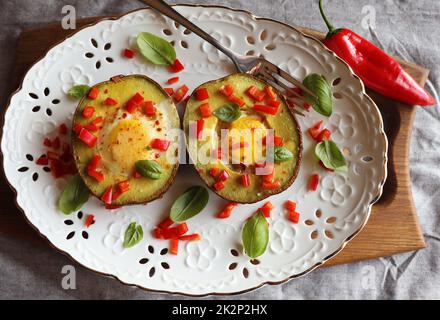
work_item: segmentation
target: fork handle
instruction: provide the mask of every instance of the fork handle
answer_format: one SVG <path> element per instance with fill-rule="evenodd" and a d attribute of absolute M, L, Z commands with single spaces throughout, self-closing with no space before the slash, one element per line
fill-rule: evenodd
<path fill-rule="evenodd" d="M 183 16 L 162 0 L 139 0 L 148 5 L 152 8 L 164 15 L 177 22 L 209 43 L 215 47 L 226 55 L 235 62 L 236 58 L 236 54 L 232 51 L 225 47 L 210 35 L 201 29 Z"/>

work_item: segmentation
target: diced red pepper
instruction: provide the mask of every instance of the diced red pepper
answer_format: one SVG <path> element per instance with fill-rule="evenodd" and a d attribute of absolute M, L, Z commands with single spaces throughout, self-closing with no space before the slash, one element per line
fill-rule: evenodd
<path fill-rule="evenodd" d="M 93 115 L 95 111 L 95 109 L 91 106 L 87 106 L 83 109 L 82 114 L 84 118 L 91 118 Z"/>
<path fill-rule="evenodd" d="M 132 50 L 127 48 L 125 49 L 124 49 L 123 53 L 124 57 L 129 58 L 127 59 L 131 59 L 134 58 L 135 54 L 136 53 Z"/>
<path fill-rule="evenodd" d="M 220 174 L 218 178 L 219 181 L 225 181 L 229 179 L 230 175 L 228 172 L 229 171 L 223 170 Z"/>
<path fill-rule="evenodd" d="M 137 104 L 139 104 L 143 102 L 144 100 L 144 98 L 138 91 L 130 100 L 134 101 Z"/>
<path fill-rule="evenodd" d="M 178 88 L 174 95 L 174 99 L 176 102 L 180 102 L 185 96 L 189 90 L 189 88 L 185 85 L 183 85 L 179 88 Z"/>
<path fill-rule="evenodd" d="M 184 70 L 184 66 L 183 65 L 179 60 L 180 59 L 176 59 L 169 67 L 169 70 L 172 72 L 177 73 L 183 70 Z"/>
<path fill-rule="evenodd" d="M 213 169 L 212 167 L 209 171 L 209 175 L 213 177 L 214 178 L 216 178 L 219 172 L 219 169 L 214 167 Z"/>
<path fill-rule="evenodd" d="M 209 94 L 207 89 L 205 88 L 200 88 L 196 90 L 195 95 L 197 100 L 199 101 L 203 101 L 209 98 Z"/>
<path fill-rule="evenodd" d="M 60 148 L 61 144 L 60 138 L 58 137 L 56 137 L 52 142 L 52 148 L 54 148 L 56 150 Z"/>
<path fill-rule="evenodd" d="M 135 179 L 138 179 L 142 177 L 142 176 L 138 171 L 134 171 L 133 176 Z"/>
<path fill-rule="evenodd" d="M 316 140 L 316 139 L 320 132 L 321 127 L 323 123 L 323 120 L 321 120 L 319 121 L 313 125 L 314 126 L 310 128 L 309 127 L 308 132 L 312 138 Z"/>
<path fill-rule="evenodd" d="M 128 100 L 125 106 L 125 109 L 128 111 L 126 112 L 132 113 L 136 110 L 137 106 L 143 102 L 144 98 L 140 93 L 136 93 L 135 95 Z"/>
<path fill-rule="evenodd" d="M 224 219 L 230 217 L 231 214 L 233 209 L 233 208 L 238 204 L 234 202 L 230 202 L 224 207 L 222 211 L 218 213 L 217 218 Z"/>
<path fill-rule="evenodd" d="M 79 134 L 80 132 L 83 128 L 83 126 L 77 123 L 77 124 L 74 125 L 73 130 L 76 134 Z"/>
<path fill-rule="evenodd" d="M 160 228 L 155 228 L 153 232 L 154 237 L 157 239 L 163 239 L 162 233 L 162 229 Z"/>
<path fill-rule="evenodd" d="M 201 239 L 201 236 L 199 234 L 195 233 L 195 234 L 184 235 L 179 237 L 178 240 L 185 241 L 197 241 Z"/>
<path fill-rule="evenodd" d="M 229 84 L 226 84 L 219 88 L 219 93 L 220 93 L 227 97 L 231 96 L 233 94 L 234 90 L 233 86 Z"/>
<path fill-rule="evenodd" d="M 48 159 L 51 160 L 59 160 L 59 154 L 55 152 L 49 151 L 48 150 L 47 155 Z"/>
<path fill-rule="evenodd" d="M 266 86 L 265 89 L 266 94 L 269 99 L 271 100 L 275 100 L 277 99 L 277 95 L 274 90 L 273 87 L 269 86 Z"/>
<path fill-rule="evenodd" d="M 154 104 L 154 102 L 150 101 L 145 101 L 143 107 L 144 113 L 148 116 L 155 116 L 157 110 Z"/>
<path fill-rule="evenodd" d="M 312 174 L 309 179 L 309 190 L 314 191 L 316 191 L 318 187 L 319 181 L 319 175 L 317 174 Z"/>
<path fill-rule="evenodd" d="M 64 135 L 66 134 L 68 129 L 66 124 L 64 123 L 62 123 L 59 127 L 59 132 L 60 134 Z"/>
<path fill-rule="evenodd" d="M 129 191 L 130 187 L 130 183 L 129 180 L 124 180 L 126 181 L 122 181 L 117 184 L 119 191 L 122 193 Z"/>
<path fill-rule="evenodd" d="M 114 99 L 109 97 L 104 100 L 104 105 L 108 106 L 112 106 L 117 105 L 118 102 Z"/>
<path fill-rule="evenodd" d="M 298 223 L 300 218 L 300 214 L 294 211 L 292 211 L 290 212 L 289 213 L 288 219 L 292 222 L 295 223 Z"/>
<path fill-rule="evenodd" d="M 326 128 L 324 129 L 320 132 L 316 138 L 317 142 L 319 142 L 327 140 L 327 141 L 330 140 L 331 132 L 327 129 Z"/>
<path fill-rule="evenodd" d="M 161 232 L 164 239 L 171 239 L 176 238 L 186 233 L 188 230 L 187 224 L 185 222 L 180 224 L 175 227 L 169 228 L 165 228 L 161 229 Z"/>
<path fill-rule="evenodd" d="M 267 103 L 269 106 L 276 108 L 280 108 L 279 107 L 281 104 L 281 102 L 276 100 L 268 100 Z"/>
<path fill-rule="evenodd" d="M 272 182 L 267 182 L 263 181 L 262 186 L 263 189 L 270 190 L 278 189 L 281 185 L 282 184 L 278 181 Z"/>
<path fill-rule="evenodd" d="M 83 128 L 82 128 L 79 134 L 79 139 L 85 143 L 90 147 L 94 147 L 95 143 L 96 145 L 97 137 L 90 133 L 87 129 Z"/>
<path fill-rule="evenodd" d="M 258 210 L 262 212 L 266 218 L 270 217 L 271 210 L 272 210 L 274 206 L 273 205 L 271 202 L 266 202 L 262 207 L 258 209 Z"/>
<path fill-rule="evenodd" d="M 90 177 L 94 178 L 97 182 L 101 182 L 104 181 L 105 177 L 102 173 L 97 171 L 97 170 L 89 168 L 87 168 L 87 173 Z"/>
<path fill-rule="evenodd" d="M 248 88 L 246 92 L 249 97 L 258 102 L 260 102 L 264 100 L 266 93 L 260 90 L 255 86 L 252 86 Z"/>
<path fill-rule="evenodd" d="M 199 108 L 201 116 L 204 118 L 208 118 L 212 116 L 212 112 L 208 103 L 201 104 Z"/>
<path fill-rule="evenodd" d="M 36 164 L 39 165 L 43 166 L 48 165 L 49 161 L 48 157 L 46 156 L 42 156 L 40 157 L 36 160 Z"/>
<path fill-rule="evenodd" d="M 92 214 L 88 215 L 85 221 L 85 227 L 87 228 L 91 227 L 90 226 L 94 221 L 94 215 L 90 215 Z"/>
<path fill-rule="evenodd" d="M 153 140 L 150 146 L 154 149 L 156 149 L 162 151 L 166 151 L 169 147 L 171 143 L 171 141 L 162 139 L 157 139 L 157 138 Z"/>
<path fill-rule="evenodd" d="M 274 146 L 278 147 L 282 147 L 284 145 L 283 140 L 283 138 L 279 136 L 274 136 Z"/>
<path fill-rule="evenodd" d="M 213 186 L 216 191 L 218 191 L 224 188 L 224 186 L 223 182 L 219 181 L 220 182 L 216 182 Z"/>
<path fill-rule="evenodd" d="M 111 204 L 105 204 L 105 208 L 108 210 L 113 210 L 121 208 L 123 206 Z"/>
<path fill-rule="evenodd" d="M 179 240 L 177 239 L 171 239 L 170 241 L 170 245 L 169 252 L 174 255 L 177 255 L 178 254 Z"/>
<path fill-rule="evenodd" d="M 113 190 L 112 186 L 109 186 L 105 191 L 103 195 L 102 195 L 100 199 L 106 204 L 111 205 L 112 199 Z"/>
<path fill-rule="evenodd" d="M 175 223 L 174 222 L 170 217 L 168 217 L 163 220 L 163 221 L 159 223 L 158 227 L 162 229 L 164 229 L 168 228 Z"/>
<path fill-rule="evenodd" d="M 92 87 L 94 88 L 91 88 L 88 94 L 88 98 L 92 100 L 94 100 L 98 97 L 99 93 L 99 89 L 95 88 L 97 87 Z"/>
<path fill-rule="evenodd" d="M 245 174 L 240 177 L 240 181 L 243 187 L 249 187 L 250 185 L 250 178 L 249 174 Z"/>
<path fill-rule="evenodd" d="M 204 120 L 202 119 L 200 119 L 196 121 L 196 135 L 197 139 L 201 139 L 203 130 L 204 128 Z"/>
<path fill-rule="evenodd" d="M 47 147 L 51 147 L 52 145 L 52 143 L 50 139 L 49 138 L 45 138 L 43 142 L 43 145 Z"/>
<path fill-rule="evenodd" d="M 172 77 L 167 80 L 167 84 L 171 84 L 170 85 L 178 82 L 179 81 L 179 77 Z"/>
<path fill-rule="evenodd" d="M 170 97 L 171 96 L 174 94 L 174 89 L 169 87 L 168 88 L 164 88 L 164 89 Z"/>
<path fill-rule="evenodd" d="M 95 154 L 90 161 L 87 166 L 88 169 L 96 170 L 99 165 L 100 165 L 102 158 L 99 154 Z"/>
<path fill-rule="evenodd" d="M 276 115 L 278 111 L 279 108 L 275 107 L 268 106 L 264 105 L 254 105 L 252 108 L 253 110 L 264 113 L 271 115 Z"/>
<path fill-rule="evenodd" d="M 293 201 L 289 200 L 287 201 L 286 201 L 284 205 L 287 210 L 291 211 L 295 211 L 296 209 L 296 203 Z"/>
<path fill-rule="evenodd" d="M 240 107 L 243 107 L 245 104 L 244 100 L 241 100 L 243 99 L 237 97 L 234 95 L 230 95 L 228 98 L 229 101 L 236 104 Z"/>

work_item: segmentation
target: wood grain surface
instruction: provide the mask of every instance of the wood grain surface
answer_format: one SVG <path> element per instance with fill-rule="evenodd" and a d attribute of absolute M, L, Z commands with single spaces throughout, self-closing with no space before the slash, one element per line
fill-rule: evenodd
<path fill-rule="evenodd" d="M 344 250 L 334 258 L 325 264 L 330 265 L 346 263 L 375 258 L 424 248 L 425 244 L 412 198 L 408 156 L 413 121 L 416 107 L 401 104 L 374 93 L 368 92 L 380 109 L 385 122 L 385 128 L 389 141 L 389 152 L 388 177 L 382 197 L 373 207 L 372 214 L 367 224 L 360 234 L 346 246 Z M 15 69 L 12 79 L 14 90 L 18 87 L 27 69 L 38 59 L 43 56 L 47 49 L 74 31 L 63 30 L 59 23 L 44 26 L 23 31 L 18 41 Z M 0 210 L 0 233 L 9 235 L 29 241 L 34 245 L 48 245 L 26 222 L 21 213 L 15 206 L 14 195 L 3 178 L 0 182 L 0 197 L 2 204 Z M 422 86 L 427 78 L 429 71 L 415 64 L 399 60 L 403 66 Z M 323 34 L 309 29 L 300 28 L 303 32 L 319 39 L 323 39 Z M 90 24 L 101 18 L 94 17 L 77 21 L 78 27 Z"/>

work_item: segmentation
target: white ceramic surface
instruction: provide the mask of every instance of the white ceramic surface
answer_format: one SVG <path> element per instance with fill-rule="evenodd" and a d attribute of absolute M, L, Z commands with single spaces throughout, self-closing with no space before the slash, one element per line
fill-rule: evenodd
<path fill-rule="evenodd" d="M 373 203 L 381 193 L 386 174 L 386 158 L 387 144 L 380 113 L 350 69 L 317 41 L 284 24 L 271 20 L 255 18 L 246 12 L 224 8 L 177 6 L 175 8 L 238 53 L 261 54 L 300 79 L 312 72 L 324 74 L 335 86 L 334 113 L 329 119 L 312 112 L 299 120 L 303 134 L 304 146 L 302 167 L 295 183 L 286 191 L 268 199 L 276 206 L 270 219 L 270 242 L 266 253 L 253 263 L 243 255 L 240 243 L 242 222 L 263 203 L 238 206 L 229 220 L 219 220 L 214 217 L 225 202 L 210 191 L 210 202 L 201 214 L 189 221 L 190 231 L 201 233 L 202 241 L 181 244 L 179 256 L 164 253 L 169 242 L 153 239 L 150 230 L 165 217 L 174 198 L 189 186 L 202 183 L 191 165 L 181 165 L 175 182 L 163 198 L 144 206 L 133 206 L 110 212 L 106 210 L 92 197 L 79 213 L 66 216 L 56 210 L 56 201 L 65 183 L 64 179 L 56 180 L 34 161 L 46 151 L 41 142 L 47 135 L 55 137 L 57 126 L 63 122 L 70 123 L 76 103 L 65 94 L 73 84 L 100 82 L 118 74 L 145 74 L 163 85 L 171 75 L 165 68 L 152 65 L 139 56 L 132 60 L 121 57 L 121 50 L 135 45 L 135 36 L 142 31 L 150 31 L 174 42 L 178 57 L 184 62 L 185 69 L 179 76 L 191 89 L 206 81 L 224 76 L 234 71 L 232 64 L 211 46 L 173 22 L 147 9 L 129 13 L 115 20 L 105 20 L 83 29 L 50 50 L 44 58 L 36 63 L 25 76 L 22 87 L 12 98 L 6 114 L 1 145 L 7 179 L 17 192 L 17 202 L 31 224 L 57 248 L 66 253 L 83 266 L 103 274 L 111 275 L 126 283 L 153 290 L 194 295 L 239 293 L 269 283 L 277 283 L 304 274 L 334 255 L 366 223 Z M 332 132 L 334 140 L 342 147 L 349 163 L 349 173 L 327 173 L 317 164 L 312 152 L 314 143 L 305 131 L 320 118 Z M 122 244 L 123 231 L 132 220 L 143 225 L 145 236 L 140 244 L 130 249 L 123 249 Z M 287 220 L 282 204 L 288 199 L 296 201 L 301 215 L 300 223 L 294 224 Z M 320 172 L 321 181 L 317 192 L 307 192 L 307 178 L 314 172 Z M 84 227 L 85 215 L 93 213 L 97 222 L 88 229 Z"/>

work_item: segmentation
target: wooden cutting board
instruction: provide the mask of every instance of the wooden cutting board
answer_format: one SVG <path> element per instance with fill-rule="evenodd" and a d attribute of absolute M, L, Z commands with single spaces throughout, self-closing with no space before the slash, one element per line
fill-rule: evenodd
<path fill-rule="evenodd" d="M 353 262 L 368 259 L 424 248 L 425 244 L 421 231 L 412 198 L 408 156 L 413 121 L 416 107 L 403 105 L 377 94 L 368 92 L 380 108 L 385 122 L 385 128 L 389 141 L 389 151 L 388 178 L 384 188 L 384 193 L 378 203 L 373 206 L 372 215 L 364 229 L 354 240 L 350 242 L 342 252 L 325 265 L 330 265 Z M 19 38 L 18 43 L 15 68 L 13 78 L 13 90 L 17 88 L 27 69 L 55 43 L 65 38 L 73 30 L 62 30 L 60 23 L 48 25 L 23 31 Z M 36 244 L 47 245 L 25 221 L 21 212 L 15 207 L 14 195 L 3 178 L 0 182 L 0 197 L 2 204 L 0 211 L 0 233 L 14 236 Z M 404 67 L 423 86 L 428 76 L 429 71 L 415 64 L 399 60 Z M 98 16 L 77 21 L 79 27 L 98 21 Z M 323 34 L 311 30 L 300 28 L 304 33 L 312 35 L 319 39 L 323 39 Z"/>

